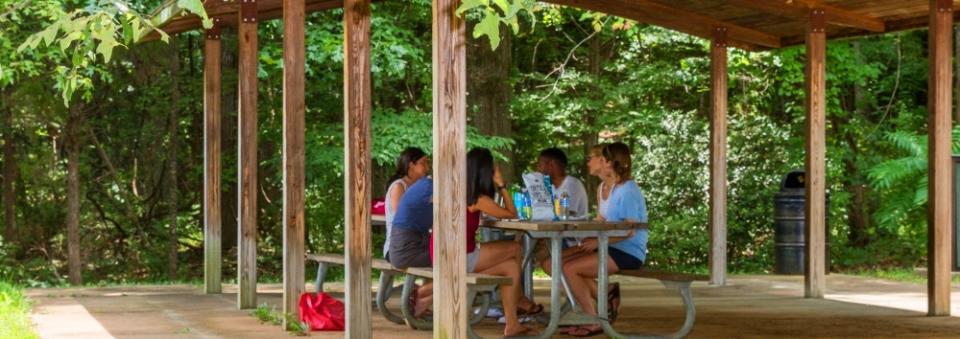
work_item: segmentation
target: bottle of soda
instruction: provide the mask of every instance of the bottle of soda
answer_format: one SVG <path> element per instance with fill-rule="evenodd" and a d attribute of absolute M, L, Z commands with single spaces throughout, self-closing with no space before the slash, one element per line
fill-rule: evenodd
<path fill-rule="evenodd" d="M 567 193 L 563 192 L 560 197 L 560 206 L 559 211 L 560 209 L 559 218 L 562 220 L 568 220 L 569 216 L 569 197 Z"/>

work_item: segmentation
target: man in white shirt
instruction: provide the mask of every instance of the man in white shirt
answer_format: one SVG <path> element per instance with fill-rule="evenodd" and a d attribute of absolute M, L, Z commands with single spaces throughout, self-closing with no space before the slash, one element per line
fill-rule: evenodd
<path fill-rule="evenodd" d="M 553 186 L 554 196 L 560 198 L 565 192 L 569 200 L 569 207 L 568 212 L 570 218 L 577 219 L 587 218 L 588 209 L 588 198 L 586 190 L 582 182 L 578 179 L 572 176 L 568 176 L 566 170 L 567 164 L 567 158 L 564 152 L 557 148 L 549 148 L 540 152 L 537 163 L 537 171 L 550 176 Z"/>

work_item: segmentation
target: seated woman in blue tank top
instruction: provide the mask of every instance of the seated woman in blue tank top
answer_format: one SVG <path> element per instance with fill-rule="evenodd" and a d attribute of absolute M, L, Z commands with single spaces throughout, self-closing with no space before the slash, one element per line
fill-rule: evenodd
<path fill-rule="evenodd" d="M 384 258 L 389 261 L 389 253 L 392 228 L 399 203 L 407 188 L 429 173 L 430 167 L 429 158 L 422 149 L 415 147 L 407 147 L 396 160 L 396 170 L 394 176 L 389 180 L 385 196 L 386 209 L 385 207 L 386 238 L 383 248 Z"/>
<path fill-rule="evenodd" d="M 388 252 L 389 256 L 387 260 L 395 267 L 402 269 L 413 267 L 431 267 L 430 248 L 430 231 L 433 226 L 433 205 L 432 200 L 433 186 L 432 177 L 422 177 L 407 188 L 396 207 L 396 212 L 393 219 Z M 415 290 L 409 301 L 412 305 L 414 316 L 419 318 L 427 313 L 431 298 L 432 290 L 432 284 L 428 282 Z"/>
<path fill-rule="evenodd" d="M 610 194 L 607 209 L 604 216 L 607 221 L 615 221 L 647 222 L 647 210 L 644 196 L 636 182 L 632 180 L 631 157 L 629 147 L 621 142 L 605 145 L 601 152 L 603 159 L 602 175 L 612 177 L 616 185 Z M 563 271 L 571 291 L 585 314 L 596 315 L 596 281 L 598 270 L 598 258 L 595 252 L 598 246 L 597 238 L 584 240 L 578 248 L 586 254 L 563 264 Z M 627 237 L 611 238 L 608 248 L 607 268 L 610 275 L 623 270 L 638 269 L 642 267 L 646 257 L 648 234 L 646 229 L 633 230 Z M 590 336 L 603 331 L 600 325 L 567 327 L 563 332 L 576 336 Z M 614 315 L 619 304 L 619 288 L 610 292 L 612 310 Z"/>
<path fill-rule="evenodd" d="M 403 270 L 409 267 L 431 267 L 429 252 L 430 231 L 433 226 L 433 207 L 432 198 L 433 188 L 432 179 L 428 177 L 423 177 L 408 187 L 398 203 L 392 225 L 389 248 L 389 260 L 392 265 Z"/>

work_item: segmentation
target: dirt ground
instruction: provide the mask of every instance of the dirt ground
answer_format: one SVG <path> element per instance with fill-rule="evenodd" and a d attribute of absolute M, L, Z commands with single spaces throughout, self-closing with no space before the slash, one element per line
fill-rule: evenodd
<path fill-rule="evenodd" d="M 960 338 L 960 317 L 926 317 L 926 286 L 918 284 L 895 282 L 833 274 L 828 277 L 827 299 L 820 300 L 804 299 L 802 276 L 733 276 L 723 288 L 696 282 L 693 287 L 697 313 L 696 324 L 689 338 L 855 338 L 905 337 L 922 338 Z M 34 289 L 26 292 L 35 303 L 32 318 L 38 333 L 45 338 L 289 338 L 278 326 L 257 323 L 248 310 L 236 310 L 235 286 L 225 286 L 225 294 L 204 296 L 195 286 L 175 285 L 69 289 Z M 614 326 L 624 333 L 667 334 L 679 328 L 683 320 L 682 304 L 675 291 L 665 289 L 656 281 L 616 276 L 615 281 L 621 281 L 623 298 L 621 317 Z M 389 322 L 374 311 L 374 338 L 428 338 L 431 332 L 417 331 Z M 258 303 L 280 304 L 280 285 L 260 285 Z M 499 337 L 503 328 L 492 320 L 486 320 L 476 328 L 483 337 Z M 549 281 L 537 281 L 537 302 L 549 301 Z M 960 288 L 953 287 L 953 315 L 960 315 Z M 313 332 L 311 338 L 342 338 L 344 332 Z M 342 285 L 328 283 L 327 290 L 339 291 Z"/>

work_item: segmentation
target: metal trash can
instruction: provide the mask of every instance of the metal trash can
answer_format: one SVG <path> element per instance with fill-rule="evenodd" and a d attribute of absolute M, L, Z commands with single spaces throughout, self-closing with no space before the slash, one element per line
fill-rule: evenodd
<path fill-rule="evenodd" d="M 803 274 L 805 267 L 805 232 L 806 228 L 805 211 L 805 175 L 803 171 L 796 170 L 787 174 L 783 179 L 780 191 L 774 194 L 774 206 L 775 274 Z M 829 253 L 830 242 L 829 237 L 829 226 L 825 231 L 826 237 L 825 256 L 826 272 L 829 273 L 830 262 Z M 829 194 L 827 194 L 825 212 L 829 207 Z"/>

